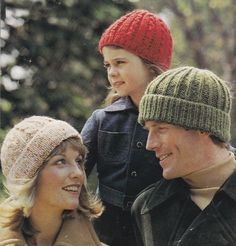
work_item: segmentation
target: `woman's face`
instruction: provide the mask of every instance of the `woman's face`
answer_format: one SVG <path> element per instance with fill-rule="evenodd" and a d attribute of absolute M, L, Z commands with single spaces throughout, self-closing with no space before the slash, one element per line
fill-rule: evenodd
<path fill-rule="evenodd" d="M 36 196 L 34 207 L 46 209 L 69 210 L 76 209 L 79 205 L 79 197 L 81 190 L 81 188 L 84 183 L 85 176 L 83 165 L 83 157 L 76 148 L 69 144 L 64 151 L 60 152 L 55 155 L 51 157 L 45 166 L 39 174 L 37 187 Z"/>

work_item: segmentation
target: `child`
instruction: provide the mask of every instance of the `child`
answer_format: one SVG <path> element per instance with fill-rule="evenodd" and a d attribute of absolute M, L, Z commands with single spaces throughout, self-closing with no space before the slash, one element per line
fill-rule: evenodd
<path fill-rule="evenodd" d="M 101 245 L 91 224 L 90 220 L 100 215 L 102 211 L 102 207 L 100 202 L 94 198 L 90 197 L 86 189 L 86 176 L 84 170 L 84 160 L 87 151 L 81 140 L 79 133 L 70 125 L 65 122 L 42 116 L 33 116 L 23 120 L 11 129 L 4 140 L 1 151 L 1 161 L 3 174 L 6 178 L 6 187 L 9 193 L 9 197 L 0 205 L 0 245 L 53 245 L 90 246 Z"/>
<path fill-rule="evenodd" d="M 85 125 L 81 133 L 85 144 L 89 151 L 86 163 L 86 172 L 88 176 L 96 163 L 99 183 L 98 190 L 100 196 L 105 206 L 105 212 L 94 225 L 100 239 L 111 246 L 121 245 L 128 246 L 136 245 L 134 234 L 132 228 L 130 209 L 136 196 L 141 190 L 160 179 L 162 175 L 162 171 L 156 158 L 154 153 L 146 150 L 145 146 L 147 138 L 147 132 L 137 121 L 139 102 L 147 86 L 151 80 L 162 72 L 170 67 L 172 52 L 172 40 L 170 32 L 167 26 L 158 16 L 145 10 L 135 10 L 123 16 L 112 24 L 103 34 L 99 42 L 99 49 L 104 59 L 104 65 L 107 70 L 107 74 L 112 90 L 108 97 L 112 104 L 103 109 L 96 110 L 88 120 Z"/>

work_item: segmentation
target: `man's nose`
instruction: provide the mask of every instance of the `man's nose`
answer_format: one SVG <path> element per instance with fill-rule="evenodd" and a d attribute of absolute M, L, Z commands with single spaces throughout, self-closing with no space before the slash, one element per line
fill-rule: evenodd
<path fill-rule="evenodd" d="M 153 134 L 149 133 L 146 145 L 146 149 L 152 151 L 153 151 L 157 150 L 160 146 L 160 142 L 158 138 Z"/>

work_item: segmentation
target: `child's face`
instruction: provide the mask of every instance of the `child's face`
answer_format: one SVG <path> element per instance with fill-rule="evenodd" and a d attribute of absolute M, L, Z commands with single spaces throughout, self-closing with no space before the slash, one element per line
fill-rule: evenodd
<path fill-rule="evenodd" d="M 139 57 L 128 51 L 120 48 L 117 48 L 106 46 L 102 50 L 104 61 L 104 65 L 107 70 L 108 79 L 111 85 L 115 90 L 119 96 L 130 96 L 134 102 L 138 103 L 146 88 L 149 82 L 153 79 L 153 75 L 147 66 L 143 62 Z"/>
<path fill-rule="evenodd" d="M 84 180 L 83 158 L 80 154 L 75 148 L 70 145 L 68 145 L 63 152 L 60 152 L 55 155 L 51 157 L 45 166 L 39 174 L 38 184 L 37 188 L 36 197 L 36 201 L 34 207 L 39 208 L 51 210 L 52 209 L 57 209 L 59 212 L 68 209 L 68 210 L 77 208 L 79 205 L 79 197 Z"/>

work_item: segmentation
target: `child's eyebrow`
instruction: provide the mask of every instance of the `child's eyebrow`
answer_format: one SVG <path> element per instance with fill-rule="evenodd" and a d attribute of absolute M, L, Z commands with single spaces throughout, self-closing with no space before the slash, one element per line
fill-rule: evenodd
<path fill-rule="evenodd" d="M 128 58 L 121 56 L 117 56 L 119 57 L 115 57 L 111 59 L 111 61 L 123 59 L 127 59 Z M 110 62 L 106 60 L 102 61 L 105 63 L 106 62 Z"/>

